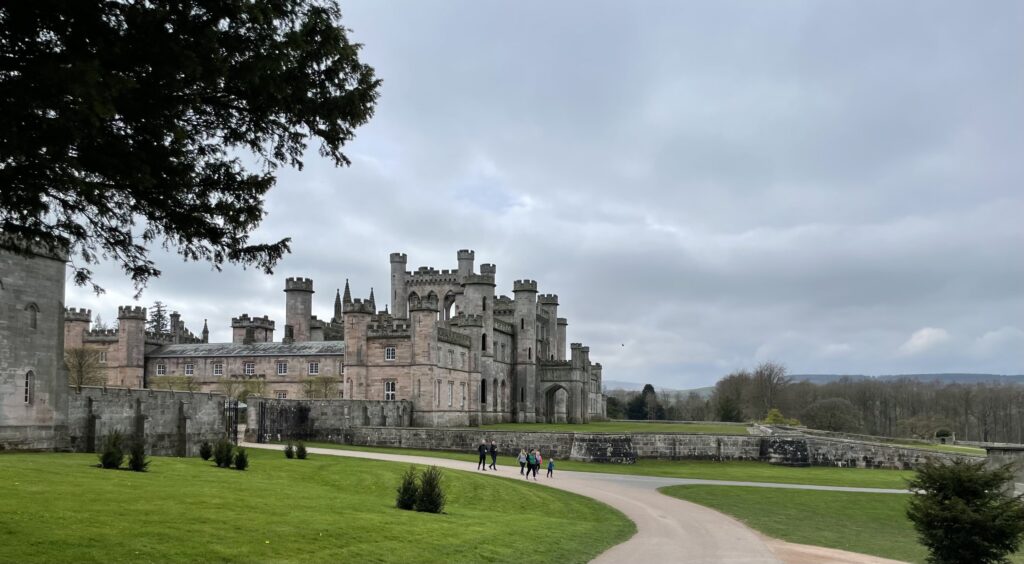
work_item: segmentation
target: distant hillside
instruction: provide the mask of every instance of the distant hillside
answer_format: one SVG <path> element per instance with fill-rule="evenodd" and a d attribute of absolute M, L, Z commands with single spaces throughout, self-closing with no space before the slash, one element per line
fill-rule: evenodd
<path fill-rule="evenodd" d="M 622 391 L 641 392 L 645 384 L 632 382 L 609 380 L 603 382 L 605 391 L 622 390 Z M 667 393 L 680 393 L 687 394 L 690 392 L 696 392 L 702 397 L 709 397 L 715 387 L 711 386 L 693 389 L 677 389 L 655 386 L 656 392 L 660 394 Z"/>
<path fill-rule="evenodd" d="M 945 384 L 960 383 L 968 384 L 973 383 L 1001 383 L 1024 384 L 1024 375 L 1007 375 L 976 373 L 934 373 L 930 374 L 911 374 L 871 376 L 863 375 L 815 374 L 794 374 L 789 376 L 795 381 L 805 381 L 818 384 L 822 384 L 837 381 L 843 378 L 847 378 L 855 380 L 870 379 L 889 381 L 903 379 L 911 379 L 926 382 L 938 381 Z"/>

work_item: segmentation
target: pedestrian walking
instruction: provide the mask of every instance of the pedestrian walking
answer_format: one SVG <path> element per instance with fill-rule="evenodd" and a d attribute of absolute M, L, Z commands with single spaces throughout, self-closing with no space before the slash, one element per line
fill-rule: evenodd
<path fill-rule="evenodd" d="M 537 474 L 540 468 L 543 463 L 543 457 L 538 449 L 536 452 L 536 462 L 534 466 L 533 472 L 535 481 L 537 480 Z"/>
<path fill-rule="evenodd" d="M 481 440 L 478 450 L 479 457 L 478 464 L 478 470 L 486 471 L 486 466 L 487 464 L 486 459 L 488 450 L 487 445 L 485 440 Z"/>
<path fill-rule="evenodd" d="M 491 461 L 490 468 L 495 471 L 497 470 L 496 465 L 497 451 L 496 442 L 492 440 L 489 451 L 491 457 Z"/>
<path fill-rule="evenodd" d="M 526 479 L 529 480 L 530 475 L 533 470 L 534 466 L 536 463 L 536 458 L 535 451 L 531 451 L 527 456 Z"/>
<path fill-rule="evenodd" d="M 546 474 L 548 478 L 552 478 L 553 476 L 553 472 L 555 467 L 555 463 L 554 458 L 550 458 L 548 462 L 547 469 L 547 474 Z"/>
<path fill-rule="evenodd" d="M 524 475 L 527 462 L 527 454 L 525 450 L 521 448 L 520 452 L 518 456 L 518 461 L 520 465 L 521 469 L 520 474 Z"/>

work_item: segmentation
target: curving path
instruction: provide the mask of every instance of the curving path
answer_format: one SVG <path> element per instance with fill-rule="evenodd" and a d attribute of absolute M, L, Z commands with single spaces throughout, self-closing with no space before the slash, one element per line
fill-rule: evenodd
<path fill-rule="evenodd" d="M 856 488 L 670 478 L 564 471 L 558 470 L 555 479 L 540 478 L 539 484 L 580 494 L 603 502 L 617 509 L 637 524 L 637 534 L 625 542 L 613 547 L 597 557 L 593 562 L 603 564 L 630 562 L 662 563 L 667 562 L 754 564 L 882 564 L 894 561 L 836 550 L 794 544 L 764 537 L 731 517 L 705 507 L 660 494 L 657 489 L 667 485 L 700 484 L 885 493 L 908 493 L 903 490 Z M 474 472 L 473 464 L 456 460 L 404 455 L 307 447 L 310 452 L 316 454 L 433 465 L 451 469 Z M 488 474 L 509 479 L 522 479 L 515 467 L 505 466 Z M 283 450 L 284 446 L 250 443 L 241 443 L 247 448 Z"/>

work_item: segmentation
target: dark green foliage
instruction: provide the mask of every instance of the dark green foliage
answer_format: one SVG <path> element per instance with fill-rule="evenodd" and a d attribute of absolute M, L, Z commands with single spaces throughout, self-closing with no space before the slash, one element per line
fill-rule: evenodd
<path fill-rule="evenodd" d="M 132 441 L 129 451 L 128 467 L 133 471 L 140 472 L 145 472 L 147 469 L 150 462 L 146 456 L 144 440 L 140 438 Z"/>
<path fill-rule="evenodd" d="M 105 438 L 102 449 L 99 455 L 100 467 L 107 469 L 115 469 L 120 468 L 124 460 L 124 456 L 123 445 L 124 441 L 123 436 L 120 431 L 114 430 L 108 434 Z"/>
<path fill-rule="evenodd" d="M 238 447 L 236 452 L 234 456 L 234 465 L 237 470 L 244 471 L 249 466 L 249 462 L 246 450 L 242 447 Z"/>
<path fill-rule="evenodd" d="M 415 508 L 417 498 L 419 491 L 418 476 L 414 466 L 410 466 L 408 470 L 403 474 L 401 483 L 397 490 L 396 507 L 405 510 L 411 510 Z"/>
<path fill-rule="evenodd" d="M 606 414 L 609 419 L 621 419 L 625 418 L 625 408 L 622 402 L 617 398 L 613 396 L 609 396 L 607 399 L 606 408 Z"/>
<path fill-rule="evenodd" d="M 836 432 L 853 432 L 860 429 L 859 415 L 855 406 L 849 401 L 843 398 L 828 398 L 814 402 L 800 413 L 800 419 L 807 427 Z"/>
<path fill-rule="evenodd" d="M 284 454 L 287 459 L 293 459 L 295 455 L 295 450 L 292 443 L 288 442 L 284 450 Z"/>
<path fill-rule="evenodd" d="M 930 462 L 919 468 L 909 487 L 915 494 L 908 506 L 907 515 L 913 523 L 920 541 L 929 551 L 929 562 L 935 564 L 992 564 L 1010 562 L 1006 557 L 1016 551 L 1024 534 L 1024 507 L 1020 496 L 1014 497 L 1007 489 L 1013 487 L 1014 477 L 1012 465 L 989 469 L 984 461 L 974 462 L 960 459 L 950 463 Z"/>
<path fill-rule="evenodd" d="M 254 245 L 248 237 L 264 217 L 263 202 L 280 166 L 300 167 L 309 142 L 318 140 L 318 153 L 340 166 L 350 164 L 341 149 L 372 116 L 380 84 L 372 68 L 358 61 L 361 46 L 349 41 L 336 0 L 249 0 L 242 2 L 166 2 L 38 0 L 0 3 L 0 51 L 4 59 L 0 88 L 3 93 L 0 129 L 0 231 L 53 248 L 69 245 L 77 284 L 87 283 L 93 276 L 88 266 L 108 257 L 115 259 L 139 287 L 161 272 L 150 258 L 147 246 L 157 241 L 175 249 L 188 260 L 247 264 L 269 272 L 289 247 L 289 239 Z M 249 162 L 261 163 L 257 171 L 246 168 Z"/>
<path fill-rule="evenodd" d="M 233 446 L 230 442 L 225 439 L 220 439 L 214 447 L 213 457 L 216 465 L 222 468 L 226 468 L 230 467 L 232 462 Z"/>
<path fill-rule="evenodd" d="M 446 496 L 442 482 L 443 474 L 439 468 L 435 466 L 431 466 L 422 472 L 419 482 L 419 490 L 416 497 L 415 510 L 421 512 L 442 513 L 446 502 Z"/>
<path fill-rule="evenodd" d="M 296 447 L 295 454 L 296 458 L 301 459 L 307 459 L 308 455 L 307 449 L 303 442 L 299 441 Z"/>
<path fill-rule="evenodd" d="M 212 456 L 213 452 L 213 448 L 208 441 L 204 440 L 201 444 L 199 450 L 199 456 L 204 460 L 209 460 Z"/>

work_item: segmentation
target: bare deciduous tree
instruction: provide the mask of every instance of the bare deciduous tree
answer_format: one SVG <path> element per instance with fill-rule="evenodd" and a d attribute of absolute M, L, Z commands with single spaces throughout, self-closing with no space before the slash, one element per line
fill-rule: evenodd
<path fill-rule="evenodd" d="M 99 350 L 83 347 L 66 349 L 64 356 L 64 361 L 69 373 L 69 384 L 79 390 L 84 386 L 93 386 L 104 385 L 106 381 L 104 371 L 99 362 Z"/>

